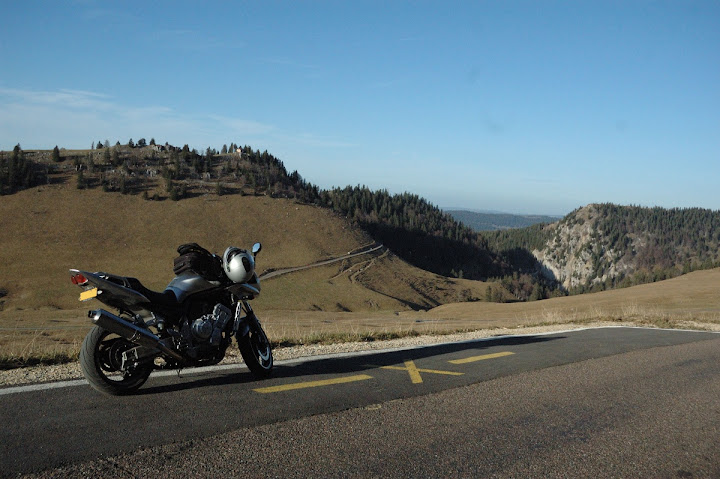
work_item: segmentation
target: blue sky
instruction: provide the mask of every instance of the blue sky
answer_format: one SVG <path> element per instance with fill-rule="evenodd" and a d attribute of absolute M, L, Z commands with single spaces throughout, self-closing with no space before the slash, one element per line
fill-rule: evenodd
<path fill-rule="evenodd" d="M 234 142 L 270 152 L 308 180 L 322 187 L 364 184 L 372 188 L 419 194 L 438 206 L 525 213 L 561 214 L 594 201 L 651 206 L 720 208 L 720 1 L 677 1 L 553 1 L 391 2 L 383 1 L 215 2 L 211 1 L 109 2 L 88 0 L 72 2 L 0 1 L 3 23 L 0 36 L 0 149 L 10 150 L 18 143 L 24 148 L 89 148 L 92 142 L 147 139 L 204 149 Z"/>

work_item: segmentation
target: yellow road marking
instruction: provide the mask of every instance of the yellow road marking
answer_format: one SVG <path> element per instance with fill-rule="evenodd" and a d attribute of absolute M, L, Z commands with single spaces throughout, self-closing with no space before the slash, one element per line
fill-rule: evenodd
<path fill-rule="evenodd" d="M 370 379 L 372 379 L 372 376 L 366 375 L 354 375 L 356 376 L 351 376 L 325 380 L 311 381 L 295 383 L 261 388 L 253 389 L 253 391 L 260 393 L 271 393 L 308 388 L 325 386 L 337 384 L 341 384 Z"/>
<path fill-rule="evenodd" d="M 464 373 L 448 371 L 433 370 L 429 369 L 417 368 L 413 360 L 408 360 L 404 362 L 405 367 L 395 366 L 381 366 L 381 369 L 402 370 L 407 371 L 413 384 L 418 384 L 424 382 L 420 374 L 421 372 L 426 373 L 438 374 L 453 375 L 463 375 Z"/>
<path fill-rule="evenodd" d="M 484 360 L 496 358 L 515 354 L 512 352 L 500 352 L 498 353 L 489 354 L 483 355 L 470 357 L 462 359 L 450 360 L 449 363 L 456 364 L 462 364 Z"/>

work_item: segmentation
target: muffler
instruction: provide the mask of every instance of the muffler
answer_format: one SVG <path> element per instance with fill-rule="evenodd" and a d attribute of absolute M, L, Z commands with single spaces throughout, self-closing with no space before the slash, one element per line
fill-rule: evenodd
<path fill-rule="evenodd" d="M 183 362 L 184 358 L 177 352 L 163 344 L 160 338 L 148 330 L 140 327 L 120 317 L 102 309 L 89 311 L 88 316 L 94 324 L 120 336 L 132 342 L 148 348 L 154 348 L 171 357 L 179 361 Z"/>

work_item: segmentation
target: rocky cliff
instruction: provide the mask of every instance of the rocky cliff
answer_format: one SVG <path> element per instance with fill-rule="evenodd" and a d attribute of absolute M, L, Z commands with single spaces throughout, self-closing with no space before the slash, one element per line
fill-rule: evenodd
<path fill-rule="evenodd" d="M 647 208 L 606 204 L 592 204 L 574 211 L 558 222 L 545 226 L 543 235 L 546 240 L 543 247 L 534 249 L 532 253 L 540 264 L 544 275 L 561 283 L 566 289 L 589 288 L 600 284 L 606 287 L 614 287 L 624 280 L 631 283 L 646 282 L 673 276 L 696 269 L 718 266 L 720 239 L 720 212 L 695 208 L 679 209 Z"/>

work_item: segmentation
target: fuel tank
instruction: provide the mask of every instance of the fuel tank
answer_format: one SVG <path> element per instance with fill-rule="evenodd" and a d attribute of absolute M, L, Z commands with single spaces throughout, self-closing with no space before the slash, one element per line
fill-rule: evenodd
<path fill-rule="evenodd" d="M 189 296 L 196 293 L 209 290 L 217 287 L 222 284 L 218 281 L 209 281 L 197 274 L 191 271 L 187 271 L 175 277 L 168 285 L 165 289 L 173 291 L 176 296 L 179 303 L 182 303 Z"/>

